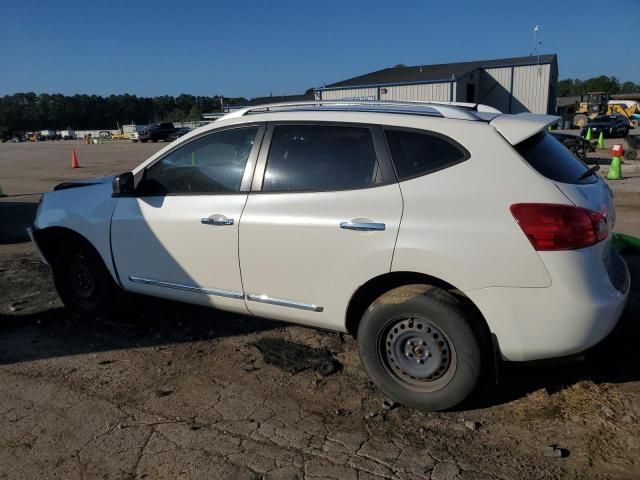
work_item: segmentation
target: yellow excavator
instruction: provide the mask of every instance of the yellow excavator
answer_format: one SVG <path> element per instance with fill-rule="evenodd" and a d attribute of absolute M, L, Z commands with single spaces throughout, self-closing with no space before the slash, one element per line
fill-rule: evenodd
<path fill-rule="evenodd" d="M 618 114 L 626 116 L 630 122 L 637 124 L 640 120 L 640 102 L 636 100 L 609 100 L 608 105 L 607 114 Z"/>
<path fill-rule="evenodd" d="M 633 100 L 611 100 L 610 95 L 606 92 L 592 92 L 582 96 L 580 103 L 573 118 L 573 125 L 581 129 L 590 120 L 600 115 L 619 114 L 625 116 L 631 122 L 637 123 L 640 119 L 640 102 Z"/>

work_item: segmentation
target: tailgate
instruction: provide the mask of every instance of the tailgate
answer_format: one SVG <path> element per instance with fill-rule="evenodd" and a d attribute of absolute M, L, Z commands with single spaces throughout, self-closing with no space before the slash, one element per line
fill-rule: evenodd
<path fill-rule="evenodd" d="M 607 239 L 595 245 L 601 249 L 602 258 L 607 266 L 609 265 L 609 258 L 611 247 L 613 231 L 615 223 L 615 211 L 612 191 L 601 177 L 597 177 L 597 181 L 589 184 L 571 184 L 555 182 L 558 187 L 567 198 L 577 206 L 605 214 L 607 220 L 608 232 Z"/>
<path fill-rule="evenodd" d="M 589 167 L 580 160 L 567 148 L 554 137 L 543 130 L 538 131 L 513 146 L 520 155 L 532 168 L 552 182 L 563 193 L 567 200 L 576 206 L 605 215 L 608 229 L 608 238 L 598 243 L 593 247 L 600 250 L 603 258 L 608 266 L 612 234 L 615 218 L 612 192 L 601 177 L 596 174 L 588 172 Z"/>

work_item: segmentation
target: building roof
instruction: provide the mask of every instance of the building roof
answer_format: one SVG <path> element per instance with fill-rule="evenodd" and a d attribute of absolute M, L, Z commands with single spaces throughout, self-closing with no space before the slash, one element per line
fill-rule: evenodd
<path fill-rule="evenodd" d="M 623 94 L 613 94 L 611 95 L 611 99 L 618 100 L 640 100 L 640 93 L 625 93 Z"/>
<path fill-rule="evenodd" d="M 485 68 L 505 66 L 519 66 L 554 63 L 558 60 L 556 54 L 547 54 L 547 55 L 519 57 L 446 64 L 393 67 L 377 71 L 328 85 L 322 88 L 336 88 L 356 86 L 400 84 L 405 83 L 425 83 L 437 81 L 450 81 L 452 77 L 457 78 L 480 68 Z"/>

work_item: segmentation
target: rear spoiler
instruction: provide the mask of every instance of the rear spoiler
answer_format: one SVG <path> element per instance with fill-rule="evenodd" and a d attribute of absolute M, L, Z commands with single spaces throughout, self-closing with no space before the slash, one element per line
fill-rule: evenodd
<path fill-rule="evenodd" d="M 490 123 L 511 145 L 515 145 L 538 133 L 543 130 L 548 126 L 557 123 L 561 118 L 557 116 L 525 113 L 515 114 L 517 115 L 506 114 L 500 115 L 493 119 Z"/>

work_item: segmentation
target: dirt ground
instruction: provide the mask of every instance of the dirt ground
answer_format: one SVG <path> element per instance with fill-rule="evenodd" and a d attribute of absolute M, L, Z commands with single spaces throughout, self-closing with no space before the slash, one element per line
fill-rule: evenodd
<path fill-rule="evenodd" d="M 48 268 L 42 264 L 20 230 L 32 220 L 37 197 L 10 197 L 0 201 L 0 479 L 60 478 L 65 479 L 246 479 L 501 479 L 574 478 L 621 479 L 640 478 L 640 366 L 638 360 L 640 283 L 633 281 L 631 298 L 618 328 L 582 361 L 549 365 L 503 366 L 500 382 L 463 409 L 444 413 L 425 413 L 388 404 L 363 373 L 354 340 L 348 336 L 140 297 L 126 315 L 97 324 L 73 320 L 62 306 L 54 290 Z M 164 144 L 133 145 L 129 143 L 87 146 L 63 142 L 35 144 L 0 145 L 0 187 L 8 195 L 46 190 L 65 179 L 117 173 L 130 169 Z M 624 165 L 630 179 L 613 183 L 618 211 L 616 230 L 640 236 L 640 172 L 632 165 Z M 640 256 L 626 255 L 634 278 L 640 278 Z M 70 149 L 76 146 L 82 169 L 68 169 Z"/>

